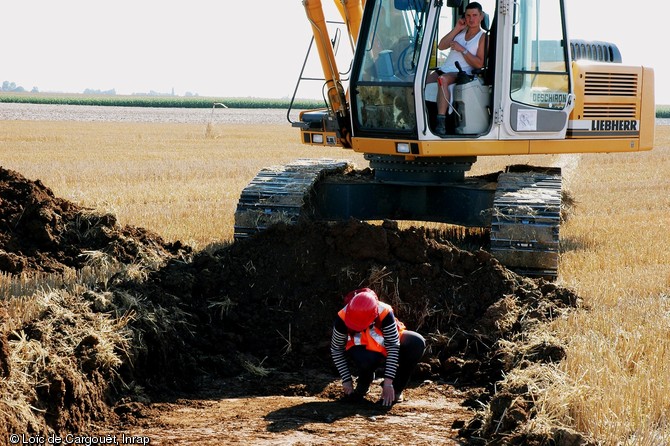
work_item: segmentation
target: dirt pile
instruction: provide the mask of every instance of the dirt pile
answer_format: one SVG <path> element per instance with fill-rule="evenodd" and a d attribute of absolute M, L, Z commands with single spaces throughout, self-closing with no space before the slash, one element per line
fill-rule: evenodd
<path fill-rule="evenodd" d="M 428 349 L 415 378 L 458 382 L 460 386 L 485 389 L 472 398 L 485 403 L 493 398 L 498 429 L 488 430 L 492 420 L 483 417 L 465 425 L 462 434 L 502 443 L 534 416 L 531 396 L 522 392 L 516 398 L 494 399 L 494 385 L 508 370 L 533 362 L 554 362 L 566 355 L 560 343 L 528 339 L 532 328 L 577 306 L 580 300 L 571 291 L 541 280 L 523 278 L 503 268 L 488 252 L 458 249 L 442 234 L 421 229 L 400 230 L 392 221 L 377 226 L 355 221 L 335 224 L 306 223 L 295 226 L 280 225 L 213 253 L 201 252 L 186 260 L 187 249 L 179 244 L 170 245 L 146 231 L 134 228 L 120 228 L 112 216 L 98 216 L 56 197 L 39 182 L 29 182 L 14 173 L 0 170 L 0 271 L 15 273 L 26 271 L 58 271 L 82 266 L 82 252 L 100 249 L 124 264 L 134 262 L 146 252 L 168 263 L 139 279 L 123 273 L 93 289 L 76 289 L 45 300 L 24 316 L 16 317 L 0 331 L 0 373 L 11 375 L 27 369 L 17 353 L 27 345 L 44 355 L 55 355 L 44 368 L 31 372 L 42 385 L 25 403 L 58 417 L 33 421 L 30 430 L 39 432 L 82 429 L 91 418 L 107 416 L 110 405 L 117 404 L 117 414 L 127 410 L 126 397 L 142 387 L 153 389 L 194 387 L 204 375 L 237 376 L 287 373 L 293 380 L 267 380 L 249 392 L 257 394 L 293 394 L 337 396 L 336 387 L 323 384 L 322 375 L 336 376 L 329 355 L 330 328 L 346 292 L 366 285 L 394 307 L 399 319 L 428 338 Z M 8 409 L 0 412 L 16 414 L 6 420 L 9 432 L 29 424 L 25 415 Z M 18 314 L 11 301 L 1 303 L 9 313 Z M 12 380 L 0 375 L 0 387 L 8 388 Z M 523 411 L 510 409 L 523 400 Z M 51 344 L 63 346 L 62 350 L 49 348 Z M 110 339 L 100 333 L 115 333 Z M 84 395 L 96 395 L 92 402 Z"/>
<path fill-rule="evenodd" d="M 5 432 L 41 434 L 63 431 L 81 432 L 90 420 L 103 419 L 111 413 L 110 406 L 119 390 L 112 387 L 119 384 L 117 369 L 132 359 L 127 353 L 131 333 L 126 327 L 130 313 L 104 312 L 104 304 L 97 294 L 92 295 L 80 285 L 72 285 L 63 289 L 47 291 L 15 299 L 0 300 L 0 418 L 0 438 L 8 438 Z M 0 285 L 6 284 L 12 276 L 29 278 L 43 272 L 63 275 L 91 264 L 91 259 L 117 265 L 121 269 L 130 264 L 142 268 L 155 268 L 170 259 L 188 256 L 191 249 L 178 243 L 166 243 L 157 235 L 143 229 L 120 226 L 113 215 L 98 213 L 54 196 L 53 192 L 38 181 L 30 181 L 15 172 L 0 167 Z"/>
<path fill-rule="evenodd" d="M 539 323 L 546 322 L 579 305 L 579 298 L 568 290 L 545 281 L 528 279 L 510 272 L 485 251 L 470 252 L 458 248 L 438 234 L 421 229 L 400 230 L 392 221 L 379 226 L 352 221 L 338 224 L 308 223 L 295 226 L 277 225 L 251 239 L 241 241 L 214 253 L 199 253 L 188 263 L 175 261 L 150 276 L 147 282 L 118 284 L 127 293 L 141 295 L 160 308 L 179 308 L 187 318 L 178 326 L 165 327 L 157 338 L 146 339 L 140 367 L 133 374 L 154 369 L 165 383 L 191 384 L 194 370 L 204 370 L 222 376 L 303 372 L 294 382 L 271 379 L 252 391 L 258 394 L 294 394 L 297 388 L 306 395 L 337 396 L 337 391 L 309 378 L 326 372 L 336 376 L 329 356 L 330 329 L 337 310 L 342 306 L 342 296 L 355 287 L 369 286 L 385 301 L 393 305 L 400 320 L 427 337 L 430 347 L 416 375 L 417 379 L 446 380 L 467 388 L 484 387 L 484 391 L 473 397 L 472 405 L 489 402 L 494 393 L 494 384 L 516 366 L 560 361 L 566 353 L 561 343 L 547 338 L 534 340 L 527 336 Z M 510 435 L 534 416 L 532 398 L 527 389 L 513 398 L 495 400 L 498 408 L 524 401 L 524 411 L 490 411 L 497 421 L 504 419 L 504 428 L 488 430 L 492 423 L 486 417 L 475 419 L 462 429 L 465 436 L 485 434 L 489 440 L 509 441 Z M 165 344 L 182 346 L 166 353 Z"/>
<path fill-rule="evenodd" d="M 312 223 L 296 226 L 276 226 L 252 239 L 239 242 L 214 254 L 202 253 L 195 256 L 192 263 L 172 262 L 151 277 L 149 282 L 134 290 L 162 305 L 176 303 L 185 306 L 193 316 L 212 327 L 219 346 L 203 345 L 205 351 L 243 352 L 270 367 L 293 369 L 309 361 L 330 366 L 328 346 L 333 317 L 342 304 L 342 295 L 359 286 L 373 287 L 382 300 L 392 304 L 401 320 L 430 338 L 431 362 L 424 372 L 425 376 L 447 374 L 472 383 L 491 382 L 499 367 L 490 364 L 499 360 L 485 356 L 497 340 L 525 331 L 529 326 L 559 315 L 563 309 L 575 306 L 578 299 L 574 294 L 551 283 L 526 279 L 508 271 L 485 251 L 469 252 L 457 248 L 449 242 L 421 229 L 400 230 L 392 223 L 376 226 L 354 221 L 341 224 Z"/>
<path fill-rule="evenodd" d="M 36 434 L 43 437 L 55 432 L 82 432 L 90 422 L 105 419 L 113 413 L 109 404 L 114 401 L 112 384 L 118 383 L 116 369 L 127 357 L 124 353 L 129 335 L 124 319 L 117 319 L 107 315 L 93 313 L 87 302 L 76 293 L 60 290 L 1 304 L 7 308 L 0 333 L 0 343 L 8 347 L 2 352 L 3 372 L 0 381 L 0 422 L 0 438 L 8 439 L 10 433 Z"/>
<path fill-rule="evenodd" d="M 54 196 L 53 192 L 39 181 L 30 181 L 17 173 L 0 167 L 0 271 L 13 274 L 36 271 L 59 274 L 69 268 L 79 269 L 86 263 L 86 252 L 102 251 L 110 258 L 124 264 L 137 263 L 151 259 L 158 261 L 182 254 L 189 249 L 179 243 L 166 243 L 157 235 L 140 228 L 119 226 L 115 216 L 99 213 Z"/>

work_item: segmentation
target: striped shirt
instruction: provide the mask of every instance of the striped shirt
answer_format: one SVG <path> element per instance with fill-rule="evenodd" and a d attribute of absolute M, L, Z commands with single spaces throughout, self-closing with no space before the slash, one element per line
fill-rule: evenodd
<path fill-rule="evenodd" d="M 399 333 L 393 312 L 389 312 L 387 316 L 381 321 L 381 330 L 383 334 L 383 345 L 386 349 L 387 353 L 384 375 L 385 378 L 394 379 L 397 370 L 399 359 L 399 348 L 400 346 Z M 339 316 L 335 320 L 331 340 L 331 355 L 334 363 L 343 382 L 352 381 L 351 373 L 348 366 L 345 354 L 346 345 L 349 331 L 344 322 Z"/>

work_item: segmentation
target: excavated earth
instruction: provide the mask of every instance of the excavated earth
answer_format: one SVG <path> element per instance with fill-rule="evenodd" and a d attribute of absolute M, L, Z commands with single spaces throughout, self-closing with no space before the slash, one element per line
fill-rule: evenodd
<path fill-rule="evenodd" d="M 85 267 L 93 251 L 126 268 L 93 286 L 75 287 L 28 316 L 16 318 L 13 299 L 0 302 L 0 394 L 9 394 L 29 369 L 35 376 L 24 407 L 0 401 L 0 443 L 14 433 L 40 435 L 75 433 L 120 435 L 125 432 L 146 436 L 154 444 L 363 444 L 545 444 L 568 445 L 589 444 L 585 438 L 563 428 L 534 433 L 526 427 L 536 414 L 529 387 L 497 385 L 511 369 L 560 361 L 566 354 L 561 343 L 531 336 L 541 325 L 580 305 L 580 299 L 573 292 L 549 282 L 521 277 L 501 266 L 487 251 L 459 247 L 444 233 L 416 228 L 401 230 L 392 222 L 374 225 L 356 221 L 329 223 L 305 222 L 294 226 L 278 225 L 254 237 L 233 243 L 215 252 L 194 252 L 180 243 L 167 243 L 151 231 L 119 225 L 114 216 L 100 214 L 56 197 L 46 186 L 0 167 L 0 273 L 28 276 L 43 272 L 64 273 Z M 400 320 L 426 337 L 429 346 L 407 392 L 408 401 L 386 410 L 376 403 L 374 390 L 363 404 L 345 404 L 329 354 L 330 328 L 346 292 L 361 286 L 373 287 L 381 299 L 393 305 Z M 51 352 L 43 365 L 28 367 L 19 355 L 30 344 Z M 97 321 L 108 321 L 120 335 L 112 338 L 108 330 L 95 331 Z M 110 352 L 119 360 L 104 360 Z"/>

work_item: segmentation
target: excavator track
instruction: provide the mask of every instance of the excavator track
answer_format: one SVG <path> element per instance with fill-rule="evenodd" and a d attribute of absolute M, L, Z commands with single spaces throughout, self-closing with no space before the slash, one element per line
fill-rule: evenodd
<path fill-rule="evenodd" d="M 283 222 L 289 224 L 296 223 L 303 211 L 315 183 L 326 174 L 343 171 L 350 166 L 346 161 L 327 159 L 302 159 L 281 167 L 262 169 L 242 192 L 235 212 L 234 239 L 242 239 L 264 230 L 273 224 Z"/>
<path fill-rule="evenodd" d="M 543 171 L 509 172 L 500 174 L 494 199 L 491 229 L 491 251 L 498 260 L 507 267 L 523 275 L 545 277 L 551 279 L 557 278 L 559 250 L 559 238 L 562 184 L 560 169 L 552 169 Z"/>
<path fill-rule="evenodd" d="M 490 250 L 503 265 L 523 275 L 556 278 L 558 269 L 559 241 L 562 183 L 559 169 L 545 169 L 522 166 L 525 171 L 513 171 L 519 168 L 513 165 L 508 172 L 499 174 L 495 191 L 486 187 L 476 190 L 491 198 L 483 209 L 491 209 Z M 332 211 L 333 207 L 351 211 L 356 218 L 370 219 L 393 218 L 394 209 L 381 208 L 371 215 L 362 215 L 373 207 L 371 203 L 388 202 L 393 197 L 403 195 L 396 193 L 397 189 L 386 190 L 359 188 L 368 186 L 381 187 L 383 183 L 366 181 L 353 182 L 357 189 L 338 189 L 345 184 L 338 182 L 316 184 L 326 176 L 347 171 L 353 168 L 347 161 L 328 159 L 303 159 L 284 166 L 262 169 L 241 193 L 235 215 L 234 238 L 239 240 L 260 232 L 277 223 L 295 224 L 301 218 L 312 217 L 315 213 L 326 219 L 346 218 L 348 214 L 328 213 L 323 215 L 315 211 L 325 205 L 319 199 L 317 191 L 328 185 L 337 187 L 325 196 L 330 197 L 347 196 L 366 197 L 362 207 L 352 201 L 325 202 L 326 209 Z M 401 202 L 406 212 L 409 208 L 409 203 Z M 460 193 L 460 188 L 453 188 L 449 192 Z M 433 206 L 438 205 L 431 200 Z"/>

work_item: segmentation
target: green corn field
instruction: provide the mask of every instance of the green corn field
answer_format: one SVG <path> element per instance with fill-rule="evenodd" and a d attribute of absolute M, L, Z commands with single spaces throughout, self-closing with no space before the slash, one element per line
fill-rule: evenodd
<path fill-rule="evenodd" d="M 112 95 L 57 94 L 41 93 L 1 93 L 0 98 L 0 103 L 19 103 L 42 104 L 105 106 L 138 107 L 177 108 L 211 108 L 215 106 L 224 106 L 228 108 L 238 108 L 257 109 L 261 108 L 286 109 L 290 104 L 290 99 L 286 98 L 281 99 L 245 97 L 235 98 L 189 96 L 185 97 L 179 96 Z M 310 109 L 324 107 L 325 102 L 312 99 L 296 99 L 293 104 L 294 109 Z"/>

